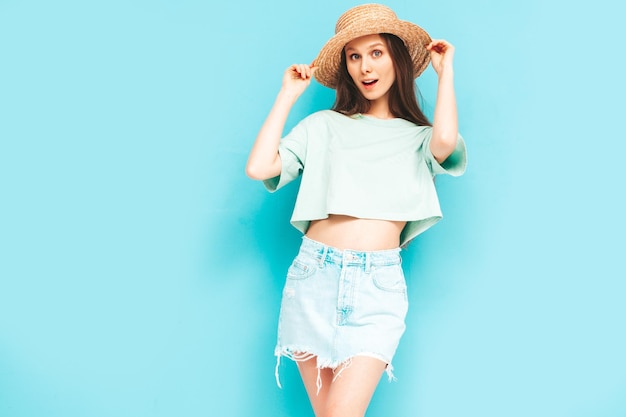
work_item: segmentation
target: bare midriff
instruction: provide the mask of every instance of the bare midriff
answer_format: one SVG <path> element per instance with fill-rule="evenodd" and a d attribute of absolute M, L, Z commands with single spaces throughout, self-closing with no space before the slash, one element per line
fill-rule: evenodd
<path fill-rule="evenodd" d="M 315 220 L 311 222 L 307 231 L 306 236 L 311 239 L 327 245 L 341 249 L 351 249 L 361 251 L 369 251 L 391 249 L 399 247 L 400 235 L 406 223 L 405 221 L 395 221 L 372 219 L 365 219 L 342 215 L 331 214 L 327 219 Z"/>

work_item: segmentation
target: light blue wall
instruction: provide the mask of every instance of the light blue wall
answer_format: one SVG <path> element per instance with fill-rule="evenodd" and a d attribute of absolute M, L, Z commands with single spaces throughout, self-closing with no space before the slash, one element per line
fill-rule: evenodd
<path fill-rule="evenodd" d="M 312 3 L 232 1 L 0 1 L 0 417 L 309 416 L 307 400 L 293 364 L 281 365 L 283 389 L 275 387 L 273 347 L 282 279 L 301 237 L 288 223 L 296 186 L 271 195 L 243 175 L 247 152 L 277 92 L 283 70 L 292 62 L 310 62 L 333 30 L 336 18 L 355 1 L 320 0 Z M 444 37 L 456 45 L 456 75 L 461 127 L 471 154 L 466 176 L 438 180 L 445 219 L 410 245 L 405 254 L 411 306 L 406 335 L 395 359 L 397 382 L 381 382 L 368 416 L 613 417 L 626 415 L 626 367 L 624 237 L 623 113 L 624 81 L 621 58 L 625 36 L 616 1 L 563 2 L 534 0 L 520 2 L 444 0 L 436 2 L 388 1 L 401 18 L 419 23 L 435 37 Z M 333 92 L 313 82 L 294 110 L 289 125 L 312 111 L 332 105 Z M 431 68 L 418 82 L 431 113 L 436 79 Z"/>

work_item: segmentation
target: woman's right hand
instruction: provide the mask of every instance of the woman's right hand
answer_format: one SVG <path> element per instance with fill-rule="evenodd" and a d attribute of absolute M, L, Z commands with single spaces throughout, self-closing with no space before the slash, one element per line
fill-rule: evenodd
<path fill-rule="evenodd" d="M 294 94 L 298 96 L 302 94 L 310 84 L 315 68 L 307 64 L 292 64 L 285 72 L 283 77 L 282 86 L 285 91 Z"/>

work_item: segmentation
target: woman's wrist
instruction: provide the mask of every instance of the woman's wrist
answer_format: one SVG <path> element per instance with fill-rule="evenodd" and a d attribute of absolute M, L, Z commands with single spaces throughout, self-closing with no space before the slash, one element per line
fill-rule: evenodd
<path fill-rule="evenodd" d="M 440 68 L 438 72 L 437 72 L 439 80 L 445 79 L 449 79 L 452 80 L 454 76 L 454 70 L 452 65 L 448 65 L 444 65 Z"/>
<path fill-rule="evenodd" d="M 283 101 L 288 103 L 292 105 L 296 102 L 300 95 L 298 92 L 290 90 L 282 87 L 278 94 L 277 99 L 279 101 Z"/>

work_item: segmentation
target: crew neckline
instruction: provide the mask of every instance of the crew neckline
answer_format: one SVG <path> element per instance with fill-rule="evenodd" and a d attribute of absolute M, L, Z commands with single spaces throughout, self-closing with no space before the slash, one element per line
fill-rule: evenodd
<path fill-rule="evenodd" d="M 361 113 L 357 113 L 352 117 L 357 118 L 364 118 L 383 121 L 390 120 L 394 120 L 399 118 L 394 117 L 390 118 L 381 118 L 374 116 Z"/>
<path fill-rule="evenodd" d="M 355 114 L 348 117 L 354 120 L 361 121 L 365 121 L 372 124 L 383 126 L 408 126 L 406 125 L 416 126 L 411 122 L 402 118 L 397 118 L 383 119 L 368 115 L 360 113 Z"/>

